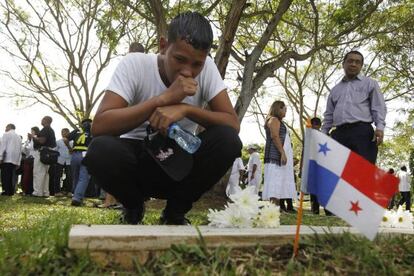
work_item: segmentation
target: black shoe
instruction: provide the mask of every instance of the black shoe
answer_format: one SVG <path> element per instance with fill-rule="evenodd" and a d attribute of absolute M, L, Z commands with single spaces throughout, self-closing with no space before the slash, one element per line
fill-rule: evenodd
<path fill-rule="evenodd" d="M 134 209 L 130 209 L 126 208 L 123 209 L 123 213 L 122 222 L 126 224 L 136 225 L 140 223 L 144 217 L 145 211 L 145 205 L 146 204 L 142 203 L 142 206 L 138 208 Z"/>
<path fill-rule="evenodd" d="M 166 213 L 164 209 L 160 218 L 160 224 L 163 225 L 191 225 L 191 222 L 186 218 L 185 218 L 184 214 L 170 214 L 166 215 Z"/>
<path fill-rule="evenodd" d="M 82 202 L 76 200 L 72 200 L 71 202 L 71 206 L 73 206 L 78 207 L 82 205 Z"/>

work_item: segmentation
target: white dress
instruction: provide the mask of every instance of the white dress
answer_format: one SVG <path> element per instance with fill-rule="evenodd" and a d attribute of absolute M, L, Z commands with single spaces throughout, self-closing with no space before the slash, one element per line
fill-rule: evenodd
<path fill-rule="evenodd" d="M 297 195 L 295 181 L 294 177 L 293 158 L 293 150 L 292 150 L 290 137 L 287 131 L 286 135 L 283 148 L 287 157 L 287 164 L 283 166 L 278 165 L 273 163 L 264 163 L 264 187 L 262 195 L 262 200 L 268 200 L 271 198 L 283 199 L 290 198 L 296 199 Z"/>
<path fill-rule="evenodd" d="M 229 196 L 238 192 L 241 191 L 241 187 L 239 186 L 240 174 L 240 170 L 244 170 L 243 160 L 239 157 L 240 158 L 236 158 L 233 164 L 230 177 L 226 189 L 226 195 Z"/>

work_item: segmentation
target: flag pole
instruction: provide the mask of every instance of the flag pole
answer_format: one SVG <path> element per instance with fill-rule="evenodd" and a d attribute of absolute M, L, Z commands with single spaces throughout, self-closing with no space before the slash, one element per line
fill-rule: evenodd
<path fill-rule="evenodd" d="M 299 209 L 298 208 L 297 218 L 296 231 L 294 243 L 293 257 L 296 258 L 298 254 L 300 233 L 300 227 L 302 222 L 303 212 L 303 202 L 304 194 L 301 190 L 300 194 Z M 304 141 L 305 137 L 303 137 L 303 146 L 300 163 L 300 171 L 302 171 L 303 160 L 304 146 Z M 306 128 L 311 128 L 311 122 L 310 118 L 307 118 L 306 123 Z"/>
<path fill-rule="evenodd" d="M 300 192 L 300 199 L 298 212 L 297 217 L 297 221 L 295 238 L 294 243 L 293 257 L 296 258 L 298 254 L 299 240 L 300 226 L 301 226 L 303 210 L 303 199 L 304 195 L 303 192 Z"/>

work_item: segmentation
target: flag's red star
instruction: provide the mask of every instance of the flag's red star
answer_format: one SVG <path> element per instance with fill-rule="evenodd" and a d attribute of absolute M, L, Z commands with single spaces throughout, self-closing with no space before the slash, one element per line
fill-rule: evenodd
<path fill-rule="evenodd" d="M 358 212 L 362 210 L 363 209 L 359 207 L 359 201 L 353 202 L 354 201 L 350 201 L 351 205 L 351 208 L 348 210 L 351 211 L 355 212 L 355 215 L 358 215 Z"/>

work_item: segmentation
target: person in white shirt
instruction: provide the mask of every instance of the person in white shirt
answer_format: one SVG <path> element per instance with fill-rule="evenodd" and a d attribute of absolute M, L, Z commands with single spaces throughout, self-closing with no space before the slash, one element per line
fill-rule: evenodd
<path fill-rule="evenodd" d="M 15 176 L 16 170 L 20 165 L 21 159 L 21 146 L 22 140 L 20 136 L 15 133 L 15 124 L 8 124 L 5 130 L 0 147 L 0 163 L 1 173 L 2 191 L 2 195 L 10 196 L 14 194 L 14 190 L 13 180 Z"/>
<path fill-rule="evenodd" d="M 55 178 L 54 180 L 55 196 L 62 195 L 62 192 L 68 194 L 73 192 L 73 186 L 71 174 L 71 153 L 70 151 L 72 147 L 68 139 L 70 132 L 68 128 L 62 128 L 61 133 L 62 139 L 56 140 L 56 149 L 59 153 L 59 154 L 56 166 Z M 62 189 L 60 185 L 62 176 L 64 171 L 65 175 L 65 179 L 63 180 L 63 184 Z"/>
<path fill-rule="evenodd" d="M 257 151 L 257 146 L 255 145 L 249 145 L 247 149 L 250 155 L 248 163 L 248 185 L 252 185 L 255 186 L 255 192 L 258 193 L 262 179 L 262 167 L 259 153 Z"/>
<path fill-rule="evenodd" d="M 239 156 L 238 158 L 236 158 L 233 164 L 230 177 L 226 188 L 226 195 L 229 196 L 238 192 L 241 190 L 241 187 L 239 186 L 240 180 L 243 174 L 245 168 L 242 160 Z"/>
<path fill-rule="evenodd" d="M 401 195 L 401 199 L 398 204 L 398 206 L 403 205 L 405 202 L 406 208 L 406 210 L 411 211 L 411 179 L 410 175 L 407 171 L 407 170 L 406 166 L 402 166 L 397 174 L 400 180 L 399 186 L 399 190 Z"/>

